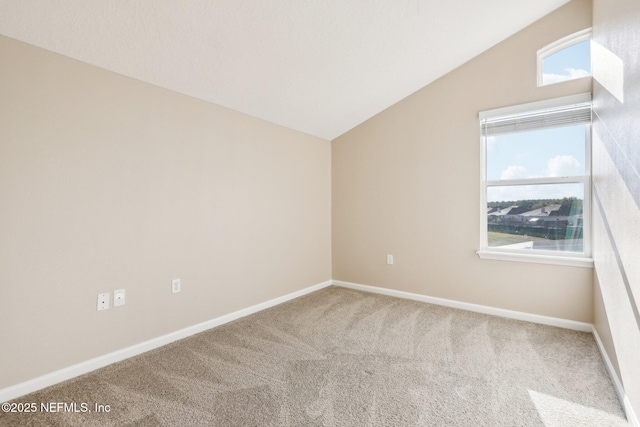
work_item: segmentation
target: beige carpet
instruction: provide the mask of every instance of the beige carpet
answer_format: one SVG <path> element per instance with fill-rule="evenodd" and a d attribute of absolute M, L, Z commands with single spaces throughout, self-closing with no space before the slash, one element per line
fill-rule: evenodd
<path fill-rule="evenodd" d="M 92 412 L 72 413 L 0 414 L 0 425 L 99 426 L 411 426 L 627 426 L 624 416 L 592 335 L 341 288 L 331 287 L 86 375 L 15 400 L 19 402 L 84 402 Z M 109 413 L 94 413 L 95 404 L 110 405 Z"/>

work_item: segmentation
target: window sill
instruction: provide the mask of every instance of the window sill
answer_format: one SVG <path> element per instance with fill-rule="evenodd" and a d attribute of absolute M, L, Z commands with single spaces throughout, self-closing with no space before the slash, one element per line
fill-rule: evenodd
<path fill-rule="evenodd" d="M 569 266 L 588 268 L 593 268 L 593 258 L 571 257 L 533 254 L 512 253 L 484 250 L 481 250 L 476 252 L 480 258 L 497 260 L 523 262 L 546 264 Z"/>

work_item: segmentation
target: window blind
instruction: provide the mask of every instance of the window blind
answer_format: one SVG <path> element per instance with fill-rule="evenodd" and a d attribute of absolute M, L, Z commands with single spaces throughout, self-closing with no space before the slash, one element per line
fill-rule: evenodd
<path fill-rule="evenodd" d="M 587 123 L 591 122 L 591 101 L 566 105 L 513 114 L 485 117 L 481 119 L 481 125 L 485 136 L 490 136 L 502 134 L 557 127 L 566 126 L 574 124 Z"/>

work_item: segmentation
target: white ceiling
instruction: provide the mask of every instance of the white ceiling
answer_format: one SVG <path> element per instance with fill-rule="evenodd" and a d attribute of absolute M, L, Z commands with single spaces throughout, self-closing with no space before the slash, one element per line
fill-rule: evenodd
<path fill-rule="evenodd" d="M 0 0 L 0 33 L 7 36 L 119 73 L 309 134 L 331 140 L 443 75 L 570 0 L 196 0 Z"/>

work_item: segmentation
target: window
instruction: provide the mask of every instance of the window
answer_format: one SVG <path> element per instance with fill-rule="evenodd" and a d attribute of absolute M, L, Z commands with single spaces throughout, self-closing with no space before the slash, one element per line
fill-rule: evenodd
<path fill-rule="evenodd" d="M 591 101 L 590 93 L 489 111 L 480 112 L 482 151 L 481 241 L 479 255 L 484 258 L 512 259 L 538 262 L 590 266 L 590 145 Z"/>
<path fill-rule="evenodd" d="M 591 75 L 590 45 L 591 29 L 589 28 L 561 39 L 553 43 L 538 51 L 538 86 L 542 86 L 575 79 Z"/>

